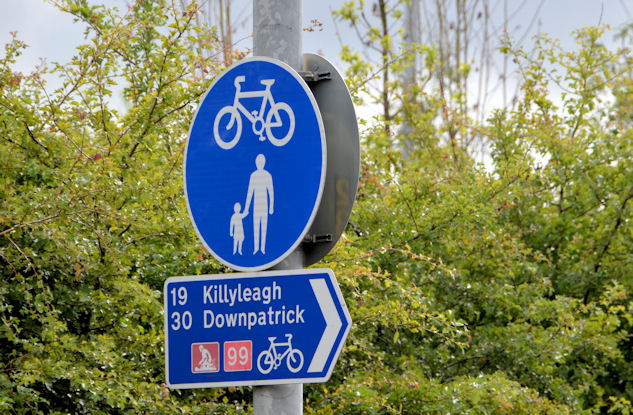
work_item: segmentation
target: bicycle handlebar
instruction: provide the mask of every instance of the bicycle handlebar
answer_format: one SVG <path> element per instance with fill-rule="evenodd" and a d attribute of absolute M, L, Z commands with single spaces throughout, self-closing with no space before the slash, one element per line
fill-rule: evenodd
<path fill-rule="evenodd" d="M 268 337 L 269 342 L 274 343 L 277 337 Z M 293 336 L 290 332 L 289 334 L 285 334 L 289 342 L 292 338 Z"/>
<path fill-rule="evenodd" d="M 239 84 L 245 81 L 245 76 L 237 76 L 234 80 L 234 84 L 236 88 L 239 88 Z"/>

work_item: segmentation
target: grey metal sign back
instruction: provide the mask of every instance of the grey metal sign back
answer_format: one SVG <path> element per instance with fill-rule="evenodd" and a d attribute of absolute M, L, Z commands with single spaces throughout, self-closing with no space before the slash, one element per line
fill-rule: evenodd
<path fill-rule="evenodd" d="M 303 67 L 304 75 L 318 105 L 322 118 L 326 137 L 327 159 L 327 172 L 320 206 L 304 241 L 305 266 L 316 263 L 332 249 L 345 229 L 351 213 L 357 190 L 360 167 L 360 146 L 357 119 L 352 99 L 343 78 L 336 68 L 327 59 L 315 54 L 303 54 Z"/>

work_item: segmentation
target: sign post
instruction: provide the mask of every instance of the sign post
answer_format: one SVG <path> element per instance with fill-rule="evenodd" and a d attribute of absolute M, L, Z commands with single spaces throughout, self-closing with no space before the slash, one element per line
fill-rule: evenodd
<path fill-rule="evenodd" d="M 301 55 L 302 49 L 301 40 L 302 30 L 301 26 L 302 6 L 302 0 L 253 0 L 253 53 L 257 56 L 270 56 L 285 62 L 297 71 L 301 69 Z M 292 385 L 266 386 L 253 387 L 253 399 L 254 411 L 256 415 L 293 414 L 303 414 L 303 389 L 301 383 Z M 303 251 L 298 249 L 282 267 L 295 268 L 302 268 L 305 262 Z"/>

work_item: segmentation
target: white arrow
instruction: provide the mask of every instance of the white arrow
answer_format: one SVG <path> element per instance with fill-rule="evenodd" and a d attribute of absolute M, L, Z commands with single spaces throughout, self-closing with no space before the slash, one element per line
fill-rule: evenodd
<path fill-rule="evenodd" d="M 320 308 L 326 323 L 326 327 L 308 369 L 308 372 L 319 372 L 324 369 L 328 356 L 329 356 L 342 324 L 331 295 L 324 278 L 318 279 L 310 279 L 310 283 L 314 292 Z"/>

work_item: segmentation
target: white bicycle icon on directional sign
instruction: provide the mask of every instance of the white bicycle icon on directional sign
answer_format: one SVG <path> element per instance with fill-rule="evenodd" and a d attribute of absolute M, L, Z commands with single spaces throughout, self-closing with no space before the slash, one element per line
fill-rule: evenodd
<path fill-rule="evenodd" d="M 299 371 L 303 365 L 304 359 L 302 352 L 294 347 L 293 349 L 291 342 L 292 334 L 286 334 L 287 342 L 282 342 L 274 343 L 276 337 L 269 337 L 270 345 L 268 349 L 260 353 L 257 360 L 257 365 L 259 370 L 262 374 L 266 374 L 279 367 L 282 363 L 283 359 L 287 357 L 286 364 L 289 370 L 293 373 L 295 373 Z M 282 353 L 278 353 L 277 347 L 283 347 L 287 345 L 287 349 Z"/>
<path fill-rule="evenodd" d="M 241 83 L 245 81 L 245 76 L 237 76 L 234 81 L 236 89 L 233 104 L 225 106 L 218 112 L 214 119 L 213 130 L 215 140 L 222 149 L 228 150 L 235 146 L 241 137 L 242 127 L 242 120 L 240 112 L 251 122 L 253 132 L 258 135 L 260 141 L 264 141 L 267 137 L 274 146 L 284 146 L 292 137 L 295 126 L 295 116 L 290 106 L 284 102 L 275 102 L 270 90 L 275 81 L 274 79 L 264 79 L 259 82 L 265 86 L 265 90 L 247 91 L 241 91 Z M 240 101 L 244 98 L 263 98 L 260 109 L 249 112 Z M 280 134 L 284 137 L 276 137 L 275 134 Z M 266 113 L 267 103 L 270 107 Z M 231 132 L 235 123 L 236 129 Z M 225 129 L 221 134 L 221 128 Z M 278 129 L 276 127 L 286 127 Z"/>

